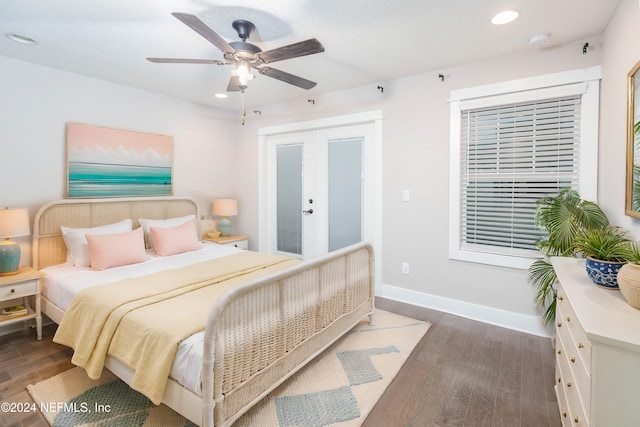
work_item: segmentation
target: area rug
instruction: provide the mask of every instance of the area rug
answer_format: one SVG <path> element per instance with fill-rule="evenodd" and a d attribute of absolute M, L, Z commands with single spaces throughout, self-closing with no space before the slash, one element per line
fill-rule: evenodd
<path fill-rule="evenodd" d="M 429 328 L 431 324 L 377 309 L 374 326 L 370 326 L 366 320 L 357 325 L 350 332 L 271 393 L 237 421 L 233 426 L 246 427 L 326 426 L 345 427 L 360 426 L 417 344 Z M 132 390 L 123 382 L 106 370 L 98 381 L 90 380 L 81 368 L 72 369 L 34 385 L 28 385 L 27 389 L 47 421 L 53 426 L 192 426 L 193 424 L 164 405 L 155 406 L 144 396 Z"/>

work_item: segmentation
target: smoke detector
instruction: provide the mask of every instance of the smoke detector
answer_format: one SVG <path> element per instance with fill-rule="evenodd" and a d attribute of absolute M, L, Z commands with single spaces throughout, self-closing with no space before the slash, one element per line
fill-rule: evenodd
<path fill-rule="evenodd" d="M 548 44 L 550 37 L 549 33 L 541 33 L 533 36 L 529 39 L 529 42 L 530 46 L 536 47 L 540 47 Z"/>

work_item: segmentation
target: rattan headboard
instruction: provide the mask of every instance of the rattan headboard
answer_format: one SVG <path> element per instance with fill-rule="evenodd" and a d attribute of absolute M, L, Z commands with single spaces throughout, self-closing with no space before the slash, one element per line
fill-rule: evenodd
<path fill-rule="evenodd" d="M 138 218 L 163 219 L 195 214 L 198 219 L 198 209 L 196 203 L 191 198 L 177 197 L 146 197 L 142 198 L 84 199 L 66 199 L 48 203 L 39 209 L 34 220 L 32 247 L 32 252 L 34 268 L 41 268 L 66 262 L 66 248 L 61 233 L 60 226 L 79 228 L 91 227 L 113 223 L 129 218 L 133 220 L 134 229 L 139 226 Z"/>

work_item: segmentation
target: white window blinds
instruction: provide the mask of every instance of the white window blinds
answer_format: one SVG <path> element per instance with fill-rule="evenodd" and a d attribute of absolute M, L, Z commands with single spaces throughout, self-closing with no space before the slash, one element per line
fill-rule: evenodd
<path fill-rule="evenodd" d="M 578 189 L 580 157 L 581 95 L 571 95 L 562 97 L 481 108 L 465 109 L 461 111 L 460 146 L 460 249 L 507 255 L 528 256 L 538 254 L 534 244 L 540 238 L 540 231 L 534 227 L 534 216 L 536 201 L 545 196 L 556 194 L 560 189 L 569 188 Z"/>

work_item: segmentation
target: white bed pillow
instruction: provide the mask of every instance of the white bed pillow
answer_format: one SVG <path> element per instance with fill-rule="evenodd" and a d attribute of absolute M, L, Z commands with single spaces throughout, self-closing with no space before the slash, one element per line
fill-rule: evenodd
<path fill-rule="evenodd" d="M 61 231 L 67 250 L 67 262 L 78 267 L 90 267 L 90 261 L 88 243 L 85 236 L 87 234 L 99 235 L 120 233 L 132 230 L 132 219 L 126 219 L 119 222 L 90 228 L 74 228 L 61 226 Z"/>
<path fill-rule="evenodd" d="M 153 240 L 150 230 L 151 227 L 160 228 L 172 228 L 183 224 L 191 220 L 195 220 L 196 216 L 192 214 L 193 215 L 189 215 L 181 217 L 176 217 L 162 220 L 154 219 L 150 219 L 140 218 L 139 221 L 141 227 L 143 228 L 146 241 L 149 247 L 155 251 Z"/>

